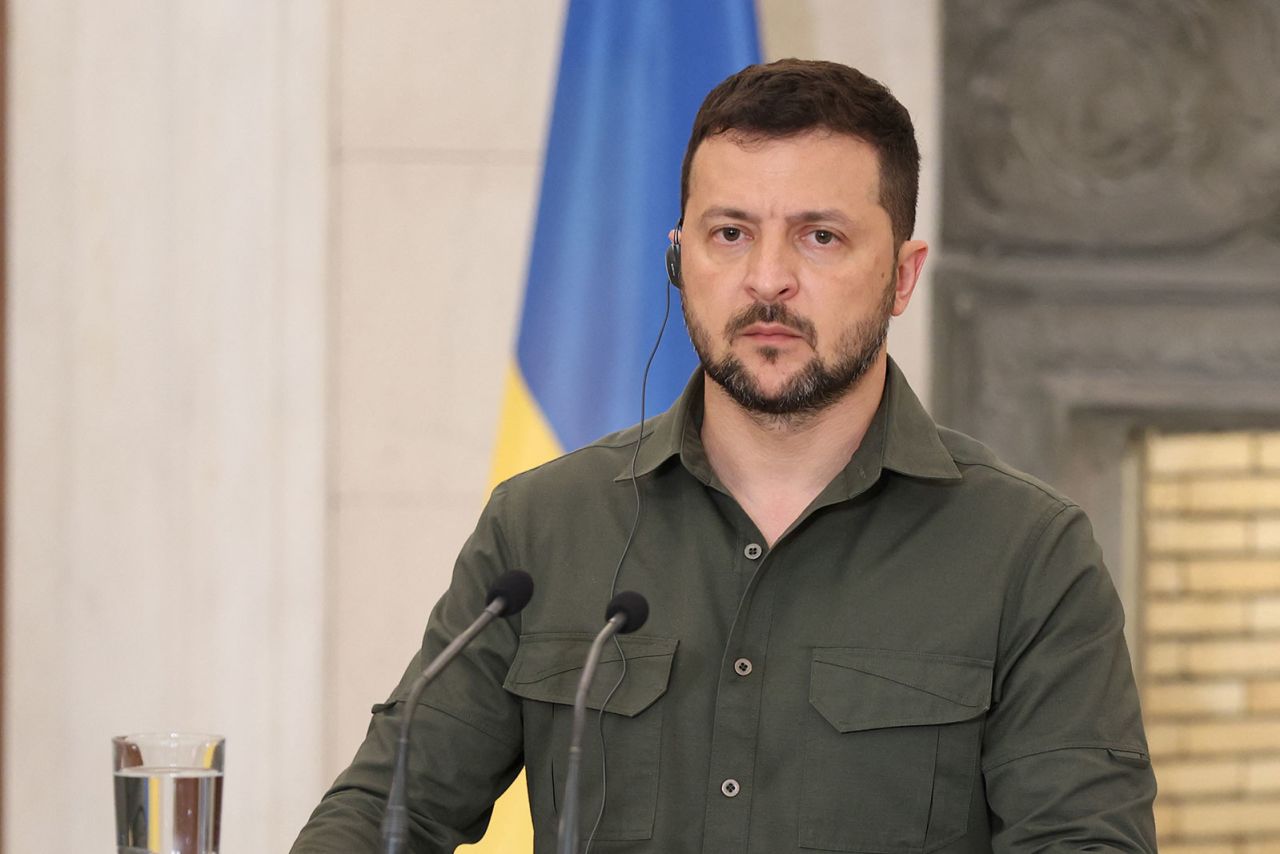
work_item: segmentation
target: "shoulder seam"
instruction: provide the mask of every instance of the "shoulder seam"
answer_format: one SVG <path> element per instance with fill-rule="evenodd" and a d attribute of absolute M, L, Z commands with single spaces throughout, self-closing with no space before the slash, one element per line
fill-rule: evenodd
<path fill-rule="evenodd" d="M 1036 479 L 1017 470 L 980 461 L 967 461 L 958 459 L 952 454 L 953 461 L 959 466 L 986 468 L 1009 479 L 1017 481 L 1034 488 L 1047 497 L 1060 505 L 1060 510 L 1078 506 L 1074 501 L 1057 493 L 1047 486 Z"/>
<path fill-rule="evenodd" d="M 617 444 L 606 444 L 598 441 L 562 454 L 533 467 L 514 474 L 504 480 L 495 487 L 495 494 L 498 488 L 504 487 L 513 482 L 554 463 L 573 457 L 590 450 L 618 450 L 634 443 L 630 441 Z"/>

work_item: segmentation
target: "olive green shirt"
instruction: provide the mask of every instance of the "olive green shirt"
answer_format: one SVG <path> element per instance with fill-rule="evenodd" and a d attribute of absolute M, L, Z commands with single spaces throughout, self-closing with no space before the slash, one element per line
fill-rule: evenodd
<path fill-rule="evenodd" d="M 626 673 L 602 715 L 590 713 L 584 746 L 581 839 L 585 846 L 606 788 L 601 759 L 601 721 L 607 766 L 607 797 L 593 852 L 838 852 L 1155 851 L 1152 803 L 1155 791 L 1118 599 L 1083 512 L 1050 488 L 1007 467 L 971 438 L 935 426 L 892 362 L 884 396 L 866 435 L 850 462 L 771 548 L 712 471 L 699 437 L 704 379 L 698 374 L 672 409 L 648 423 L 634 470 L 643 510 L 616 588 L 642 592 L 652 609 L 641 630 L 619 638 Z M 490 626 L 426 692 L 414 717 L 409 794 L 415 852 L 447 851 L 483 835 L 493 802 L 525 765 L 538 853 L 554 851 L 574 697 L 589 642 L 603 624 L 613 576 L 637 510 L 630 469 L 638 430 L 633 427 L 499 485 L 458 559 L 452 585 L 431 614 L 422 649 L 388 702 L 375 706 L 366 742 L 315 811 L 293 854 L 376 852 L 402 700 L 423 665 L 477 616 L 491 581 L 512 567 L 529 571 L 537 588 L 526 611 Z M 618 647 L 610 645 L 588 703 L 596 710 L 622 675 Z"/>

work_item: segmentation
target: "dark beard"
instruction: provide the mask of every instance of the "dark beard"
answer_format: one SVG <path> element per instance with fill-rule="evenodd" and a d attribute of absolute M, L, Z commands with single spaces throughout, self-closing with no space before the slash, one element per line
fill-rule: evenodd
<path fill-rule="evenodd" d="M 895 281 L 891 281 L 877 313 L 857 325 L 842 336 L 835 365 L 829 365 L 816 355 L 776 394 L 766 395 L 742 363 L 731 352 L 718 360 L 711 360 L 711 341 L 705 330 L 691 318 L 687 307 L 682 303 L 686 327 L 706 374 L 746 410 L 763 415 L 791 419 L 817 413 L 844 397 L 873 365 L 886 341 L 892 311 Z M 816 332 L 811 321 L 793 314 L 785 305 L 757 303 L 726 323 L 725 340 L 731 340 L 740 331 L 755 323 L 780 323 L 798 332 L 816 351 Z M 773 348 L 762 348 L 761 354 L 766 361 L 774 362 L 780 354 Z"/>

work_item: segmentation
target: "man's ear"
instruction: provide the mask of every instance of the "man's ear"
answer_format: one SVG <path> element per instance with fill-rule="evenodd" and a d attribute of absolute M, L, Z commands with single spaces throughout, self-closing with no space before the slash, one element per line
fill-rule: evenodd
<path fill-rule="evenodd" d="M 892 316 L 899 316 L 904 313 L 917 285 L 928 251 L 928 244 L 921 240 L 907 240 L 899 247 L 896 260 L 896 280 Z"/>

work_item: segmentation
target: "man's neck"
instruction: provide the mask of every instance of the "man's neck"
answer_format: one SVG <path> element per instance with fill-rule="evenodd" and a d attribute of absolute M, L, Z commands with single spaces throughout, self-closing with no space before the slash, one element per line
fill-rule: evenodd
<path fill-rule="evenodd" d="M 795 418 L 768 416 L 748 411 L 731 398 L 723 388 L 709 379 L 705 382 L 702 440 L 712 469 L 772 545 L 832 479 L 845 467 L 863 440 L 884 394 L 888 358 L 883 354 L 845 396 L 820 411 Z"/>

